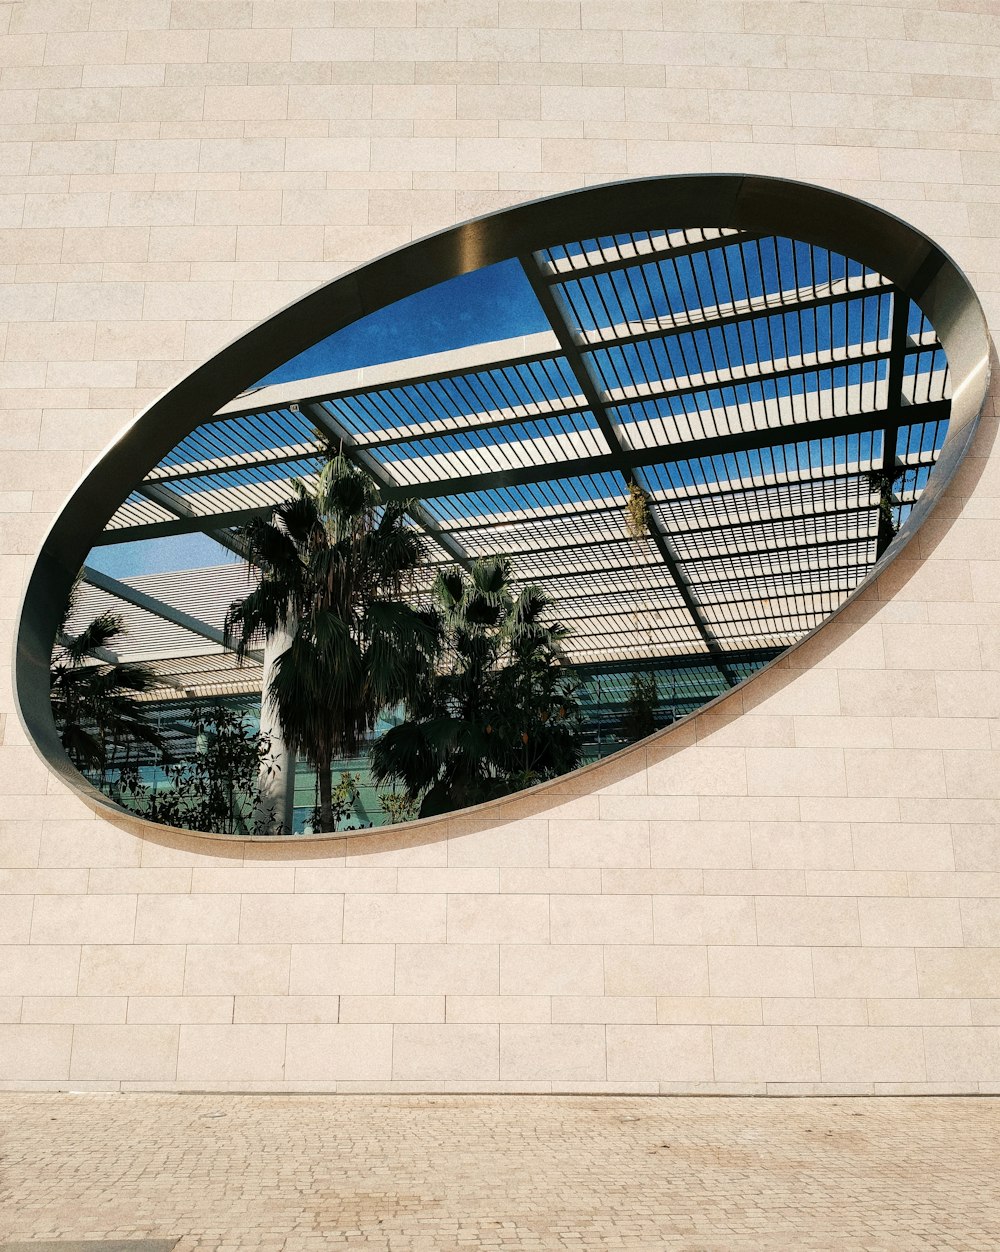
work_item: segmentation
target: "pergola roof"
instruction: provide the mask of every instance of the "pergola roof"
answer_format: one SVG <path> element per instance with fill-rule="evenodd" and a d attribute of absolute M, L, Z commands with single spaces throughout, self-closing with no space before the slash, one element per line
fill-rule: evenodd
<path fill-rule="evenodd" d="M 945 437 L 950 407 L 947 365 L 935 332 L 918 308 L 881 275 L 825 248 L 734 230 L 668 230 L 572 242 L 520 258 L 549 332 L 254 389 L 209 417 L 149 474 L 112 518 L 103 542 L 113 543 L 198 530 L 232 543 L 232 528 L 288 497 L 290 478 L 311 479 L 331 441 L 378 480 L 386 496 L 410 501 L 410 517 L 427 537 L 427 566 L 506 552 L 518 580 L 542 582 L 572 633 L 566 650 L 573 664 L 610 673 L 654 666 L 701 667 L 711 696 L 819 625 L 863 580 L 922 490 Z M 648 532 L 630 534 L 626 506 L 633 483 L 648 498 Z"/>
<path fill-rule="evenodd" d="M 235 563 L 223 566 L 146 575 L 120 580 L 108 577 L 87 566 L 67 629 L 73 633 L 99 614 L 112 613 L 121 619 L 123 630 L 108 646 L 116 660 L 145 666 L 157 676 L 157 685 L 142 698 L 157 702 L 187 698 L 210 699 L 260 692 L 262 680 L 262 657 L 254 651 L 239 665 L 233 652 L 223 645 L 223 625 L 230 603 L 246 595 L 252 585 L 245 564 Z"/>

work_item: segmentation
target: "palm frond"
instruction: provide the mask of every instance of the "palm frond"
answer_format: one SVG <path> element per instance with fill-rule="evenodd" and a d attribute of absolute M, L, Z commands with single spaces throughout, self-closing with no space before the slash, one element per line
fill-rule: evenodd
<path fill-rule="evenodd" d="M 298 549 L 291 535 L 287 520 L 287 514 L 295 512 L 298 501 L 292 501 L 277 507 L 274 515 L 282 522 L 280 526 L 265 518 L 255 518 L 241 530 L 249 567 L 257 569 L 263 578 L 269 576 L 275 579 L 294 580 L 300 565 Z"/>
<path fill-rule="evenodd" d="M 446 568 L 438 572 L 433 585 L 433 594 L 435 598 L 441 605 L 444 612 L 453 614 L 461 603 L 465 589 L 465 584 L 461 570 L 457 568 Z"/>
<path fill-rule="evenodd" d="M 367 615 L 368 645 L 366 652 L 367 685 L 375 704 L 380 708 L 410 701 L 424 680 L 439 650 L 441 634 L 439 617 L 431 611 L 419 611 L 402 602 L 382 600 L 369 603 Z"/>
<path fill-rule="evenodd" d="M 76 723 L 69 723 L 60 729 L 60 740 L 68 756 L 79 769 L 99 769 L 104 765 L 106 758 L 104 746 L 100 738 Z"/>
<path fill-rule="evenodd" d="M 435 779 L 439 761 L 427 739 L 422 726 L 412 722 L 405 722 L 386 732 L 373 746 L 371 757 L 372 777 L 378 786 L 391 781 L 402 784 L 408 799 L 414 801 Z"/>
<path fill-rule="evenodd" d="M 293 498 L 279 505 L 274 512 L 274 516 L 287 535 L 295 551 L 296 559 L 301 560 L 303 551 L 322 531 L 322 518 L 315 498 L 304 484 L 294 479 L 292 486 L 296 493 Z"/>
<path fill-rule="evenodd" d="M 480 596 L 498 601 L 503 597 L 507 590 L 510 577 L 510 562 L 507 556 L 494 556 L 478 559 L 472 566 L 472 583 Z"/>
<path fill-rule="evenodd" d="M 124 632 L 124 619 L 122 615 L 108 611 L 94 618 L 77 635 L 63 634 L 60 642 L 66 654 L 74 663 L 79 664 L 96 655 L 101 650 L 106 649 L 108 644 Z"/>
<path fill-rule="evenodd" d="M 282 629 L 287 628 L 295 619 L 295 598 L 300 589 L 298 577 L 284 582 L 267 575 L 243 600 L 234 601 L 227 611 L 223 628 L 223 639 L 227 647 L 234 647 L 239 661 L 244 660 L 248 652 Z"/>
<path fill-rule="evenodd" d="M 371 715 L 364 705 L 364 671 L 363 654 L 343 622 L 335 614 L 327 613 L 299 625 L 290 645 L 276 660 L 267 697 L 276 711 L 288 745 L 319 765 L 325 757 L 353 753 L 366 733 Z"/>
<path fill-rule="evenodd" d="M 379 502 L 378 488 L 369 476 L 339 453 L 326 463 L 318 476 L 314 492 L 318 510 L 321 514 L 331 517 L 342 526 L 346 521 L 373 513 Z"/>

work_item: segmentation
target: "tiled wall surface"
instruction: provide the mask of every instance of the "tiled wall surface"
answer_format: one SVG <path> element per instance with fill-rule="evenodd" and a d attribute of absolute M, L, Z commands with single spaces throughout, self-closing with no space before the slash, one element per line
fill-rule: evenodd
<path fill-rule="evenodd" d="M 475 816 L 400 835 L 292 845 L 152 841 L 96 818 L 54 781 L 26 743 L 13 711 L 8 664 L 0 672 L 0 1072 L 2 1085 L 451 1090 L 1000 1091 L 1000 465 L 992 406 L 969 458 L 934 517 L 873 590 L 804 648 L 711 711 L 603 769 Z M 0 351 L 0 609 L 6 648 L 22 583 L 48 522 L 85 465 L 138 409 L 243 328 L 351 265 L 427 231 L 531 196 L 626 175 L 737 169 L 810 179 L 871 200 L 933 234 L 971 275 L 995 328 L 1000 320 L 1000 13 L 995 0 L 912 0 L 883 4 L 697 0 L 28 0 L 0 5 Z"/>

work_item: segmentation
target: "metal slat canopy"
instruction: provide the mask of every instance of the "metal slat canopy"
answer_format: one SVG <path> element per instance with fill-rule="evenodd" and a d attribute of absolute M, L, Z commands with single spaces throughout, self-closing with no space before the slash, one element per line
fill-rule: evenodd
<path fill-rule="evenodd" d="M 331 442 L 374 478 L 388 498 L 407 500 L 412 524 L 426 536 L 428 567 L 500 551 L 510 555 L 517 579 L 542 582 L 571 633 L 566 652 L 583 677 L 696 667 L 709 699 L 812 629 L 860 584 L 919 496 L 943 443 L 950 411 L 948 366 L 932 326 L 890 279 L 834 251 L 755 230 L 666 228 L 550 246 L 518 257 L 549 331 L 391 364 L 253 388 L 212 415 L 154 468 L 110 521 L 103 542 L 127 542 L 201 530 L 238 547 L 234 529 L 287 496 L 290 478 L 311 479 Z M 641 534 L 628 522 L 629 491 L 646 502 Z"/>
<path fill-rule="evenodd" d="M 411 521 L 427 535 L 427 558 L 416 584 L 424 595 L 437 568 L 467 555 L 510 550 L 521 576 L 543 576 L 561 618 L 580 629 L 569 659 L 580 668 L 593 718 L 611 725 L 608 699 L 621 705 L 637 672 L 655 677 L 661 701 L 681 713 L 724 693 L 728 678 L 741 681 L 836 610 L 904 547 L 947 489 L 972 441 L 989 386 L 989 340 L 982 308 L 965 276 L 929 237 L 870 204 L 806 183 L 746 174 L 661 176 L 600 185 L 516 205 L 409 243 L 323 285 L 243 334 L 156 399 L 87 470 L 51 526 L 30 571 L 16 631 L 14 695 L 27 736 L 55 774 L 97 811 L 121 814 L 121 808 L 79 774 L 63 749 L 50 700 L 50 666 L 72 582 L 85 562 L 101 567 L 101 546 L 203 531 L 231 545 L 241 524 L 287 497 L 291 477 L 308 480 L 321 468 L 324 448 L 315 428 L 320 409 L 398 500 L 416 501 Z M 560 316 L 547 323 L 531 291 L 536 320 L 497 317 L 488 299 L 468 304 L 467 330 L 414 341 L 399 333 L 394 352 L 338 357 L 339 346 L 368 318 L 389 320 L 447 280 L 449 295 L 488 290 L 479 279 L 494 267 L 525 273 L 539 276 Z M 113 599 L 146 619 L 148 640 L 168 629 L 186 637 L 187 656 L 172 644 L 156 659 L 165 684 L 185 692 L 195 673 L 227 690 L 224 655 L 211 640 L 136 605 Z M 623 527 L 630 486 L 642 490 L 661 542 Z M 185 557 L 165 566 L 166 543 L 139 569 L 172 568 L 175 579 L 194 580 L 191 539 L 181 542 Z M 177 602 L 170 577 L 138 588 L 151 601 L 198 616 L 202 605 Z"/>

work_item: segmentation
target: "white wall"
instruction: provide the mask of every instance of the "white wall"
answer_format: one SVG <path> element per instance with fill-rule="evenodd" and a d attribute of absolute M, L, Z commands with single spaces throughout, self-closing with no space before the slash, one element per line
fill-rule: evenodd
<path fill-rule="evenodd" d="M 1000 463 L 991 408 L 970 456 L 934 517 L 878 584 L 816 639 L 710 712 L 620 759 L 544 793 L 398 835 L 278 845 L 148 839 L 93 816 L 38 761 L 16 722 L 6 666 L 0 683 L 0 1081 L 3 1085 L 492 1090 L 987 1091 L 1000 1088 Z M 996 328 L 1000 223 L 1000 15 L 993 0 L 915 0 L 895 5 L 714 0 L 335 0 L 33 0 L 0 6 L 0 265 L 6 316 L 0 427 L 0 615 L 9 638 L 19 590 L 48 523 L 87 462 L 139 408 L 240 330 L 347 267 L 429 230 L 533 195 L 632 174 L 740 170 L 801 177 L 869 199 L 934 235 L 968 272 Z"/>

